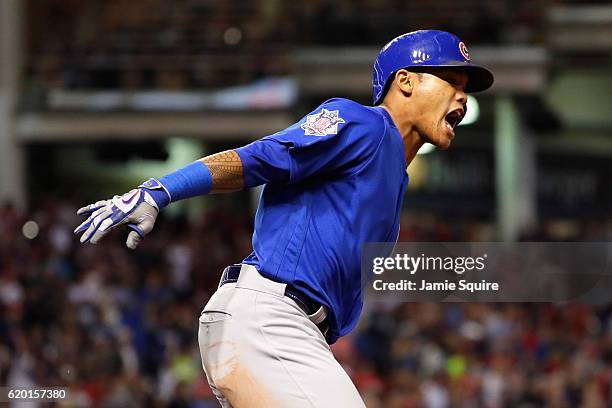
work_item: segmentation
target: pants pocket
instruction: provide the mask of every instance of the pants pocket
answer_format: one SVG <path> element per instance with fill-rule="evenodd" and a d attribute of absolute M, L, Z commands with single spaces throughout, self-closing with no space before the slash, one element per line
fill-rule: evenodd
<path fill-rule="evenodd" d="M 209 311 L 203 311 L 200 316 L 199 321 L 201 325 L 209 325 L 229 320 L 232 318 L 232 315 L 229 313 L 221 311 L 207 310 Z"/>

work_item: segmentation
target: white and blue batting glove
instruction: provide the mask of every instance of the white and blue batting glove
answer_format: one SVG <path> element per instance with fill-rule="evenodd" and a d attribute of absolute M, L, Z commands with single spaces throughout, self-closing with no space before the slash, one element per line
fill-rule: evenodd
<path fill-rule="evenodd" d="M 81 208 L 77 211 L 77 215 L 88 215 L 87 219 L 74 230 L 75 235 L 83 232 L 79 242 L 96 244 L 111 230 L 120 225 L 127 225 L 130 230 L 126 243 L 128 248 L 135 249 L 142 239 L 153 229 L 160 207 L 153 197 L 157 192 L 157 186 L 152 186 L 157 180 L 152 179 L 123 195 L 100 201 Z"/>

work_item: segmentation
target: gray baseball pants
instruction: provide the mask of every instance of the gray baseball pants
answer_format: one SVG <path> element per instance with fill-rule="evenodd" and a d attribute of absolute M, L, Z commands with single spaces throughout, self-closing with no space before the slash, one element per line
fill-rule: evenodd
<path fill-rule="evenodd" d="M 322 334 L 316 326 L 291 298 L 284 296 L 285 285 L 262 277 L 255 268 L 243 264 L 238 281 L 221 286 L 210 299 L 200 317 L 198 338 L 203 367 L 212 390 L 223 408 L 275 408 L 300 408 L 305 407 L 328 408 L 356 408 L 365 406 L 357 390 L 346 373 L 334 357 Z"/>

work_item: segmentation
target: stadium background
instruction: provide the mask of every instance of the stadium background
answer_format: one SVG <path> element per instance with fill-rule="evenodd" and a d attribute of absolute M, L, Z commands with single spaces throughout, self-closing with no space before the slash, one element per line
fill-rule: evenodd
<path fill-rule="evenodd" d="M 610 174 L 612 149 L 612 8 L 609 4 L 545 0 L 436 1 L 386 0 L 285 2 L 278 0 L 229 1 L 217 0 L 0 0 L 0 386 L 69 386 L 77 407 L 217 407 L 204 379 L 196 344 L 196 319 L 224 267 L 248 255 L 257 191 L 196 199 L 170 206 L 141 248 L 128 253 L 119 232 L 98 246 L 79 246 L 71 231 L 79 222 L 74 213 L 79 205 L 127 190 L 148 177 L 160 175 L 213 151 L 239 146 L 289 125 L 328 97 L 341 96 L 371 103 L 371 64 L 379 48 L 396 35 L 424 27 L 455 31 L 468 45 L 474 61 L 488 66 L 497 74 L 494 89 L 476 96 L 480 115 L 461 129 L 450 151 L 419 155 L 410 167 L 411 183 L 405 202 L 400 241 L 609 241 L 612 234 Z M 359 328 L 335 345 L 333 350 L 371 407 L 612 407 L 612 318 L 610 304 L 425 304 L 367 307 Z"/>

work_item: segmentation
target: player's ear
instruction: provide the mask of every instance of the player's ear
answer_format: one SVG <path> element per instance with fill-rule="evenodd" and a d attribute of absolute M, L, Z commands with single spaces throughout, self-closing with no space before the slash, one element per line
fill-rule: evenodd
<path fill-rule="evenodd" d="M 409 96 L 412 94 L 416 80 L 416 74 L 409 71 L 405 69 L 401 69 L 396 72 L 394 80 L 398 88 L 405 96 Z"/>

